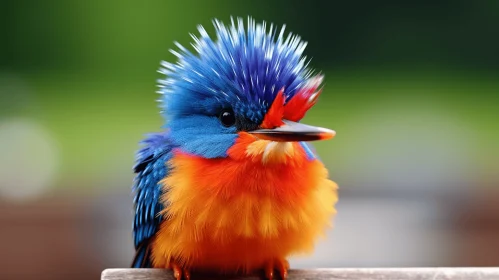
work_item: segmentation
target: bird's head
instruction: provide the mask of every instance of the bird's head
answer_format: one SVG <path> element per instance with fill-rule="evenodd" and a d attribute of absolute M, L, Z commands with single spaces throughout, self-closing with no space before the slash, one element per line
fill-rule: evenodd
<path fill-rule="evenodd" d="M 257 24 L 249 17 L 246 28 L 241 18 L 227 27 L 215 19 L 216 39 L 212 39 L 202 26 L 197 27 L 200 33 L 199 38 L 192 34 L 194 53 L 177 43 L 178 50 L 171 51 L 179 59 L 175 64 L 163 62 L 160 72 L 166 75 L 165 79 L 159 80 L 161 97 L 162 113 L 167 120 L 166 127 L 170 132 L 171 138 L 183 151 L 206 158 L 225 158 L 238 140 L 245 138 L 246 147 L 256 143 L 262 152 L 269 143 L 275 146 L 293 142 L 327 139 L 331 138 L 336 134 L 333 130 L 305 125 L 299 122 L 316 101 L 319 94 L 323 76 L 314 74 L 307 66 L 307 60 L 302 54 L 306 45 L 298 36 L 284 36 L 284 26 L 279 32 L 272 24 L 268 29 L 265 23 Z"/>

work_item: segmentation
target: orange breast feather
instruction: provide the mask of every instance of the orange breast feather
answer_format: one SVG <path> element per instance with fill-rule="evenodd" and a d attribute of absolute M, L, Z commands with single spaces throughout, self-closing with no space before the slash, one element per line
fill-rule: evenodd
<path fill-rule="evenodd" d="M 227 159 L 208 159 L 177 152 L 169 164 L 173 167 L 171 174 L 162 181 L 166 192 L 162 198 L 165 208 L 162 214 L 165 218 L 155 238 L 152 250 L 153 267 L 167 267 L 172 260 L 192 269 L 232 272 L 260 269 L 268 260 L 285 258 L 290 255 L 311 252 L 317 239 L 330 224 L 337 198 L 337 185 L 328 179 L 327 171 L 320 161 L 307 159 L 304 151 L 298 143 L 279 143 L 262 140 L 258 140 L 246 133 L 241 133 L 235 145 L 229 150 Z"/>

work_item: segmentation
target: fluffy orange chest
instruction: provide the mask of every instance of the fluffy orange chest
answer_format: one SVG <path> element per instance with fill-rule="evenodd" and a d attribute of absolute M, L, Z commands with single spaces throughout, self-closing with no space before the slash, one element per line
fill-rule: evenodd
<path fill-rule="evenodd" d="M 154 267 L 167 267 L 172 260 L 194 269 L 203 269 L 223 271 L 246 271 L 260 268 L 266 262 L 273 259 L 284 258 L 291 254 L 310 252 L 318 236 L 323 233 L 335 211 L 334 206 L 337 199 L 335 183 L 327 179 L 327 171 L 319 160 L 309 161 L 300 145 L 296 143 L 275 144 L 268 141 L 256 140 L 243 135 L 229 151 L 229 157 L 224 159 L 206 159 L 177 152 L 169 163 L 172 168 L 170 175 L 162 181 L 165 191 L 162 201 L 166 207 L 162 214 L 165 218 L 155 238 L 152 253 Z"/>

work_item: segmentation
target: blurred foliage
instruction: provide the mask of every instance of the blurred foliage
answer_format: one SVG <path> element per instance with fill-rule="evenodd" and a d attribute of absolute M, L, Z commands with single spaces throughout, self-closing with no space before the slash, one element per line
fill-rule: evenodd
<path fill-rule="evenodd" d="M 11 69 L 52 70 L 87 70 L 91 72 L 106 70 L 147 74 L 146 67 L 155 67 L 159 58 L 166 58 L 166 50 L 171 47 L 174 40 L 185 43 L 190 40 L 188 33 L 195 32 L 196 24 L 209 25 L 212 18 L 218 18 L 227 22 L 230 16 L 253 17 L 280 25 L 287 24 L 289 30 L 299 34 L 310 43 L 308 53 L 319 67 L 326 68 L 369 66 L 373 68 L 394 67 L 412 68 L 426 66 L 493 69 L 498 70 L 499 64 L 499 2 L 492 0 L 470 1 L 463 0 L 402 2 L 394 0 L 372 1 L 276 1 L 268 2 L 264 0 L 237 2 L 225 0 L 205 1 L 170 1 L 152 0 L 139 3 L 132 1 L 85 1 L 71 2 L 62 0 L 42 1 L 7 1 L 3 6 L 4 33 L 6 37 L 0 48 L 5 56 L 1 63 Z"/>

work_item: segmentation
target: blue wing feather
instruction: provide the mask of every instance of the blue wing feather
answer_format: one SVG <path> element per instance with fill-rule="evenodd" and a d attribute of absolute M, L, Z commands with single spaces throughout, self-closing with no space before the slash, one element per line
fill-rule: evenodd
<path fill-rule="evenodd" d="M 134 243 L 136 250 L 136 257 L 131 267 L 146 267 L 150 265 L 148 259 L 149 249 L 147 244 L 149 239 L 155 234 L 162 219 L 159 213 L 163 208 L 160 198 L 163 193 L 162 187 L 159 183 L 168 173 L 168 168 L 166 164 L 172 156 L 171 152 L 173 145 L 169 139 L 168 133 L 164 132 L 149 135 L 142 143 L 144 146 L 137 154 L 136 164 L 134 168 L 136 175 L 133 188 L 134 198 L 135 216 L 133 226 Z"/>

